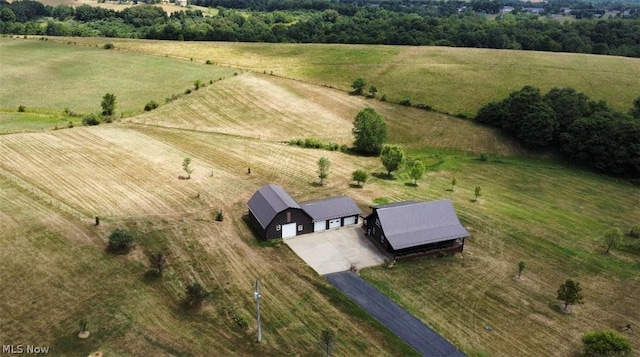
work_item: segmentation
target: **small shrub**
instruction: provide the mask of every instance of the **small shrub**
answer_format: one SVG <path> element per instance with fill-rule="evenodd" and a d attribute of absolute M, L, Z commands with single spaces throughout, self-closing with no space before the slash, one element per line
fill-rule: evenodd
<path fill-rule="evenodd" d="M 384 94 L 380 97 L 380 101 L 387 101 L 387 99 L 386 94 Z"/>
<path fill-rule="evenodd" d="M 412 104 L 411 100 L 408 98 L 404 98 L 406 99 L 402 99 L 399 103 L 400 105 L 407 106 L 411 106 Z"/>
<path fill-rule="evenodd" d="M 192 92 L 192 90 L 190 89 L 186 89 L 184 93 L 187 94 L 191 94 Z"/>
<path fill-rule="evenodd" d="M 427 110 L 432 110 L 432 107 L 430 105 L 422 103 L 419 103 L 415 105 L 415 107 L 420 109 Z"/>
<path fill-rule="evenodd" d="M 120 253 L 127 252 L 130 248 L 134 241 L 134 237 L 129 231 L 122 229 L 116 229 L 108 236 L 108 244 L 107 251 L 114 253 Z"/>
<path fill-rule="evenodd" d="M 83 125 L 88 126 L 100 125 L 98 124 L 100 123 L 98 119 L 94 114 L 90 114 L 82 119 L 82 121 Z"/>
<path fill-rule="evenodd" d="M 331 151 L 335 151 L 339 150 L 340 147 L 339 144 L 335 143 L 330 143 L 329 146 L 329 150 Z"/>
<path fill-rule="evenodd" d="M 104 116 L 103 119 L 104 122 L 107 123 L 112 123 L 113 121 L 113 116 Z"/>
<path fill-rule="evenodd" d="M 74 123 L 71 121 L 69 121 L 67 125 L 68 128 L 72 128 L 74 127 Z"/>
<path fill-rule="evenodd" d="M 115 48 L 115 47 L 113 43 L 106 43 L 103 45 L 103 49 L 108 49 L 106 50 L 113 49 Z"/>
<path fill-rule="evenodd" d="M 212 63 L 212 61 L 211 60 L 207 60 L 206 63 L 207 65 L 211 65 Z"/>
<path fill-rule="evenodd" d="M 232 75 L 237 76 L 238 74 L 238 72 L 234 72 L 234 74 Z"/>
<path fill-rule="evenodd" d="M 487 154 L 485 153 L 480 153 L 479 158 L 480 161 L 485 162 L 489 160 L 489 158 Z"/>
<path fill-rule="evenodd" d="M 633 225 L 630 230 L 629 235 L 631 237 L 636 238 L 640 238 L 640 225 Z"/>
<path fill-rule="evenodd" d="M 342 144 L 340 147 L 340 151 L 344 153 L 348 151 L 349 149 L 349 148 L 346 144 Z"/>
<path fill-rule="evenodd" d="M 213 80 L 209 80 L 209 84 L 213 84 Z"/>
<path fill-rule="evenodd" d="M 152 100 L 145 105 L 144 110 L 145 111 L 150 111 L 155 109 L 159 107 L 158 103 Z"/>
<path fill-rule="evenodd" d="M 26 109 L 24 105 L 19 105 L 18 110 L 18 112 L 25 112 Z"/>
<path fill-rule="evenodd" d="M 218 210 L 215 214 L 214 216 L 214 220 L 217 221 L 222 222 L 224 218 L 222 210 Z"/>

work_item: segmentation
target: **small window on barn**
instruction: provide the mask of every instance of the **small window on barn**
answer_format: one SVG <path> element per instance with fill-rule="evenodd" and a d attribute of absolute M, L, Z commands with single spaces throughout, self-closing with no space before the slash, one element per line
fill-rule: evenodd
<path fill-rule="evenodd" d="M 302 231 L 303 229 L 303 225 L 298 225 L 298 231 Z"/>
<path fill-rule="evenodd" d="M 276 231 L 280 231 L 281 229 L 281 225 L 277 224 L 279 225 L 276 225 L 275 229 L 276 227 Z"/>

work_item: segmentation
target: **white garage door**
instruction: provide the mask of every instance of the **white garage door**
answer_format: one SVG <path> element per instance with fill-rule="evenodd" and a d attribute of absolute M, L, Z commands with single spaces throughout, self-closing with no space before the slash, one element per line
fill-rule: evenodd
<path fill-rule="evenodd" d="M 288 224 L 282 225 L 282 239 L 286 238 L 295 237 L 296 235 L 296 230 L 297 224 L 295 223 L 292 223 Z"/>
<path fill-rule="evenodd" d="M 355 224 L 356 222 L 356 217 L 354 216 L 350 217 L 345 217 L 344 220 L 344 226 L 351 225 Z"/>
<path fill-rule="evenodd" d="M 329 228 L 336 228 L 340 227 L 341 221 L 341 219 L 334 219 L 329 221 Z"/>
<path fill-rule="evenodd" d="M 326 221 L 320 221 L 314 223 L 314 232 L 317 232 L 326 230 Z"/>

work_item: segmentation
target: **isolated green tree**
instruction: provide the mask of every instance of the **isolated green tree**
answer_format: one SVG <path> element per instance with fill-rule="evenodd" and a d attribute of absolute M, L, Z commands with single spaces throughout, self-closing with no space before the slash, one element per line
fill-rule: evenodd
<path fill-rule="evenodd" d="M 355 79 L 351 86 L 353 89 L 353 94 L 360 95 L 362 95 L 364 90 L 366 86 L 366 83 L 364 79 L 362 78 L 359 78 Z"/>
<path fill-rule="evenodd" d="M 185 292 L 186 292 L 185 302 L 189 307 L 193 308 L 197 308 L 201 307 L 205 299 L 207 299 L 212 293 L 206 290 L 205 290 L 203 286 L 197 282 L 186 286 Z"/>
<path fill-rule="evenodd" d="M 638 224 L 636 224 L 632 226 L 629 231 L 629 236 L 633 238 L 640 238 L 640 225 Z"/>
<path fill-rule="evenodd" d="M 606 231 L 603 237 L 603 239 L 607 247 L 606 253 L 610 253 L 609 252 L 612 247 L 614 248 L 618 246 L 622 240 L 623 234 L 621 230 L 617 227 L 612 227 Z"/>
<path fill-rule="evenodd" d="M 640 119 L 640 96 L 633 101 L 633 107 L 630 112 L 631 115 L 636 119 Z"/>
<path fill-rule="evenodd" d="M 150 267 L 155 270 L 158 276 L 162 277 L 167 265 L 167 254 L 160 252 L 156 253 L 153 253 L 148 256 Z"/>
<path fill-rule="evenodd" d="M 451 191 L 454 191 L 454 187 L 457 183 L 457 181 L 455 177 L 453 177 L 451 181 L 451 185 L 452 185 Z"/>
<path fill-rule="evenodd" d="M 101 103 L 102 111 L 102 115 L 105 116 L 111 116 L 114 114 L 116 107 L 116 97 L 114 94 L 110 93 L 106 93 L 103 97 Z"/>
<path fill-rule="evenodd" d="M 320 180 L 320 185 L 323 185 L 325 179 L 328 177 L 329 171 L 331 164 L 330 160 L 326 157 L 322 157 L 317 161 L 318 167 L 318 176 Z"/>
<path fill-rule="evenodd" d="M 380 156 L 383 165 L 387 171 L 388 176 L 391 177 L 391 172 L 397 170 L 401 168 L 405 161 L 405 154 L 403 150 L 400 146 L 396 145 L 384 145 L 381 151 Z"/>
<path fill-rule="evenodd" d="M 195 90 L 199 90 L 202 85 L 202 81 L 200 80 L 195 80 L 193 84 L 195 89 Z"/>
<path fill-rule="evenodd" d="M 623 357 L 632 356 L 632 349 L 630 344 L 626 338 L 613 331 L 594 331 L 586 334 L 582 337 L 583 345 L 583 352 L 585 357 Z"/>
<path fill-rule="evenodd" d="M 108 238 L 108 243 L 107 250 L 114 253 L 120 253 L 127 252 L 130 248 L 134 241 L 134 235 L 127 230 L 118 228 L 112 231 Z"/>
<path fill-rule="evenodd" d="M 414 180 L 413 185 L 417 187 L 417 180 L 421 179 L 423 176 L 426 170 L 425 166 L 422 161 L 421 161 L 415 160 L 417 161 L 412 161 L 409 165 L 409 176 Z"/>
<path fill-rule="evenodd" d="M 518 264 L 518 279 L 522 278 L 521 277 L 521 275 L 524 270 L 526 266 L 524 261 L 520 261 Z"/>
<path fill-rule="evenodd" d="M 193 171 L 193 167 L 192 169 L 190 165 L 191 163 L 191 158 L 189 157 L 185 157 L 182 164 L 183 169 L 187 174 L 187 179 L 190 179 L 190 176 Z"/>
<path fill-rule="evenodd" d="M 371 85 L 369 88 L 369 93 L 370 97 L 375 97 L 375 96 L 378 91 L 377 87 L 375 85 Z"/>
<path fill-rule="evenodd" d="M 352 130 L 355 139 L 354 144 L 355 150 L 363 154 L 370 155 L 378 155 L 380 152 L 383 144 L 387 137 L 387 126 L 382 116 L 371 107 L 367 107 L 359 112 L 356 116 L 354 122 L 354 126 Z"/>
<path fill-rule="evenodd" d="M 355 170 L 352 174 L 352 179 L 357 182 L 358 186 L 362 186 L 362 184 L 366 183 L 366 182 L 368 178 L 368 173 L 361 169 L 357 169 L 359 170 Z"/>
<path fill-rule="evenodd" d="M 571 279 L 567 279 L 565 283 L 561 284 L 561 285 L 557 292 L 557 299 L 563 301 L 564 305 L 563 309 L 565 312 L 569 312 L 569 306 L 576 304 L 583 304 L 583 297 L 581 293 L 582 290 L 579 283 Z"/>
<path fill-rule="evenodd" d="M 477 201 L 478 197 L 481 196 L 481 190 L 482 190 L 480 186 L 476 186 L 474 190 L 474 196 L 475 194 L 474 202 Z"/>
<path fill-rule="evenodd" d="M 330 357 L 335 347 L 335 335 L 333 331 L 326 329 L 328 330 L 323 330 L 320 337 L 320 347 L 324 353 L 325 357 Z"/>

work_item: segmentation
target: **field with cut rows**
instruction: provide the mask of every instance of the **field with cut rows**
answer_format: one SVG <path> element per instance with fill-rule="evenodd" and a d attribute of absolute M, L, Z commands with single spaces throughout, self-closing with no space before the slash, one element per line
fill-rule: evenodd
<path fill-rule="evenodd" d="M 70 64 L 92 55 L 96 66 L 108 66 L 115 55 L 129 65 L 96 72 L 97 94 L 108 89 L 99 83 L 123 81 L 118 104 L 140 113 L 97 126 L 52 129 L 52 121 L 36 119 L 38 112 L 14 113 L 35 119 L 11 122 L 12 134 L 0 135 L 0 279 L 0 328 L 3 342 L 50 345 L 56 356 L 77 356 L 99 351 L 112 356 L 319 355 L 318 340 L 323 328 L 336 331 L 336 356 L 406 356 L 415 352 L 330 286 L 283 244 L 258 242 L 242 218 L 248 199 L 258 187 L 270 183 L 281 184 L 298 200 L 345 194 L 353 197 L 366 213 L 370 204 L 413 199 L 451 198 L 463 224 L 471 231 L 463 256 L 451 258 L 422 258 L 362 271 L 361 275 L 472 356 L 578 356 L 584 332 L 605 329 L 620 331 L 639 351 L 640 291 L 640 259 L 631 249 L 614 249 L 606 255 L 601 235 L 612 225 L 627 231 L 640 218 L 640 189 L 626 182 L 601 176 L 558 161 L 547 153 L 529 152 L 490 129 L 474 125 L 471 121 L 345 93 L 353 74 L 370 65 L 371 73 L 381 70 L 378 62 L 403 55 L 415 60 L 431 50 L 441 54 L 439 69 L 448 61 L 462 61 L 457 49 L 441 49 L 371 46 L 372 55 L 361 60 L 366 46 L 328 46 L 337 70 L 331 75 L 316 67 L 329 60 L 314 46 L 275 45 L 271 55 L 263 44 L 199 44 L 116 40 L 117 52 L 42 41 L 0 39 L 0 46 L 24 42 L 23 54 L 33 56 L 31 71 L 54 76 L 43 69 L 42 60 L 52 50 Z M 350 146 L 353 117 L 364 107 L 372 106 L 386 118 L 392 143 L 403 144 L 410 158 L 422 160 L 429 169 L 417 187 L 402 169 L 389 180 L 378 158 L 287 145 L 288 140 L 312 137 Z M 138 94 L 131 73 L 146 73 L 142 67 L 157 60 L 167 64 L 166 78 L 155 69 L 158 85 L 139 90 L 165 97 L 190 87 L 195 78 L 213 78 L 212 83 L 143 114 L 137 108 L 151 97 Z M 566 315 L 560 312 L 555 290 L 568 278 L 576 278 L 584 288 L 585 302 Z M 59 75 L 60 93 L 42 93 L 44 116 L 57 110 L 72 88 L 91 86 L 83 76 Z M 126 256 L 105 253 L 107 237 L 114 228 L 127 228 L 136 233 L 136 247 Z M 184 286 L 197 280 L 213 293 L 200 312 L 183 308 Z M 601 78 L 588 72 L 617 59 L 578 57 L 549 69 L 552 74 L 565 65 L 583 73 L 584 83 Z M 262 280 L 263 343 L 256 344 L 252 285 L 256 278 Z M 160 251 L 169 252 L 169 269 L 161 280 L 148 273 L 147 254 Z M 322 155 L 331 159 L 331 171 L 324 187 L 317 185 L 317 161 Z M 0 66 L 0 78 L 9 78 L 20 62 L 24 72 L 29 70 L 29 61 L 2 59 L 11 66 Z M 78 91 L 76 108 L 99 105 L 100 95 Z M 244 70 L 204 65 L 204 60 L 226 51 L 226 65 L 239 65 Z M 360 167 L 372 175 L 363 188 L 354 188 L 350 173 Z M 424 98 L 431 97 L 429 80 L 415 79 L 422 87 L 403 82 Z M 92 335 L 86 341 L 77 338 L 79 320 L 86 318 Z M 183 158 L 191 157 L 194 171 L 190 180 L 181 179 Z M 636 83 L 618 87 L 620 98 L 637 96 Z M 1 107 L 15 108 L 20 95 L 7 96 L 0 94 Z M 5 80 L 22 93 L 41 93 L 24 83 Z M 456 100 L 470 110 L 475 106 L 463 89 Z M 514 280 L 519 260 L 527 262 L 523 280 Z M 612 70 L 612 79 L 637 70 L 633 66 Z M 528 54 L 547 67 L 553 55 Z M 572 85 L 573 77 L 556 77 L 552 85 Z M 495 50 L 495 59 L 510 52 L 515 58 L 526 54 Z M 476 88 L 484 99 L 498 92 Z M 482 196 L 473 203 L 475 186 L 482 186 Z M 527 80 L 521 69 L 511 73 L 519 81 Z M 225 214 L 222 223 L 212 219 L 219 209 Z M 269 67 L 280 75 L 295 76 L 299 81 L 269 74 Z M 510 71 L 506 65 L 495 64 L 495 72 Z M 621 332 L 626 323 L 633 325 L 634 332 Z M 609 99 L 607 88 L 593 88 Z M 421 69 L 408 64 L 406 75 Z M 97 39 L 77 39 L 81 44 L 90 44 Z M 193 55 L 194 62 L 173 58 Z M 630 246 L 636 241 L 625 236 L 623 243 Z M 347 73 L 345 63 L 358 63 Z M 94 226 L 95 215 L 101 217 L 100 226 Z M 175 83 L 175 73 L 185 77 Z"/>

